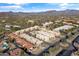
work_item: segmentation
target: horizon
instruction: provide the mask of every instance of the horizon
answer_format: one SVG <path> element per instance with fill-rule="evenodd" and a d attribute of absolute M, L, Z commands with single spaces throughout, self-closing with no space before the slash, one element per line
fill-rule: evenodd
<path fill-rule="evenodd" d="M 53 12 L 57 11 L 55 12 L 59 11 L 57 12 L 64 11 L 79 11 L 79 10 L 71 9 L 66 9 L 64 10 L 52 10 L 42 11 L 34 12 L 30 12 L 24 11 L 26 12 L 20 11 L 0 11 L 1 14 L 1 12 L 4 13 L 8 12 L 15 13 L 38 13 L 47 12 L 51 12 L 55 11 Z"/>
<path fill-rule="evenodd" d="M 28 12 L 26 13 L 33 12 L 43 12 L 55 10 L 56 11 L 71 10 L 79 10 L 79 3 L 27 3 L 21 4 L 7 3 L 0 3 L 0 12 L 8 12 L 12 11 L 13 12 Z"/>

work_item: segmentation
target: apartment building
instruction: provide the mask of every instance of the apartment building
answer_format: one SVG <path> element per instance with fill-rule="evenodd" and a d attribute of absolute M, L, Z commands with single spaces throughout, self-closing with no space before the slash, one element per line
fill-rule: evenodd
<path fill-rule="evenodd" d="M 23 29 L 12 33 L 8 36 L 11 38 L 10 41 L 12 39 L 16 41 L 16 43 L 17 43 L 22 46 L 22 47 L 27 49 L 27 50 L 33 54 L 38 54 L 45 50 L 45 49 L 49 47 L 49 46 L 54 44 L 60 40 L 60 37 L 61 35 L 59 31 L 54 31 L 48 30 L 42 27 L 38 26 L 33 26 L 35 27 L 29 27 L 31 28 Z"/>

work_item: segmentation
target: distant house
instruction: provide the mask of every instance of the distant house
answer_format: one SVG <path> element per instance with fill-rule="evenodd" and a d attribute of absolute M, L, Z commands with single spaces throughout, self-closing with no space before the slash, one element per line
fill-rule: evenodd
<path fill-rule="evenodd" d="M 3 23 L 7 21 L 6 20 L 2 20 Z"/>
<path fill-rule="evenodd" d="M 15 25 L 6 24 L 5 26 L 5 30 L 11 30 L 11 28 L 21 28 L 21 26 Z"/>
<path fill-rule="evenodd" d="M 21 26 L 15 25 L 12 26 L 15 28 L 21 28 Z"/>
<path fill-rule="evenodd" d="M 5 30 L 11 30 L 11 26 L 13 25 L 10 25 L 6 24 L 5 26 Z"/>
<path fill-rule="evenodd" d="M 34 23 L 34 21 L 32 20 L 27 20 L 29 21 L 27 22 Z"/>
<path fill-rule="evenodd" d="M 54 23 L 52 22 L 45 22 L 43 25 L 43 27 L 47 27 L 52 24 Z"/>
<path fill-rule="evenodd" d="M 69 25 L 66 25 L 53 29 L 57 31 L 62 30 L 67 30 L 72 28 L 74 27 Z"/>

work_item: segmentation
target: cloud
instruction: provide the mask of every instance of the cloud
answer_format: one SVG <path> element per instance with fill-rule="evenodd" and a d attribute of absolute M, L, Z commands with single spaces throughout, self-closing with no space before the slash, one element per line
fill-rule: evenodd
<path fill-rule="evenodd" d="M 79 3 L 61 3 L 63 4 L 59 4 L 60 8 L 64 10 L 67 9 L 77 9 L 75 10 L 79 9 Z"/>
<path fill-rule="evenodd" d="M 60 6 L 67 6 L 69 4 L 67 3 L 61 3 Z"/>
<path fill-rule="evenodd" d="M 47 4 L 42 3 L 38 4 L 40 3 L 36 4 L 37 3 L 32 4 L 30 3 L 22 4 L 12 4 L 6 3 L 8 4 L 7 6 L 4 2 L 4 4 L 1 4 L 0 7 L 0 11 L 8 11 L 21 12 L 39 12 L 53 10 L 57 10 L 57 11 L 61 10 L 72 9 L 79 10 L 79 2 L 78 4 L 74 3 L 45 3 Z"/>
<path fill-rule="evenodd" d="M 0 6 L 0 8 L 5 8 L 3 9 L 7 8 L 10 9 L 11 8 L 12 9 L 17 8 L 21 8 L 23 7 L 17 5 L 15 6 Z"/>
<path fill-rule="evenodd" d="M 79 0 L 0 0 L 0 3 L 11 3 L 18 4 L 31 3 L 37 3 L 35 2 L 40 3 L 79 3 Z"/>
<path fill-rule="evenodd" d="M 10 5 L 0 6 L 0 11 L 11 11 L 18 12 L 20 9 L 21 11 L 25 9 L 20 5 L 15 5 L 17 4 L 13 5 Z"/>
<path fill-rule="evenodd" d="M 58 6 L 57 10 L 61 9 L 60 10 L 68 9 L 67 8 L 72 4 L 68 3 L 56 3 L 57 7 Z M 53 6 L 55 4 L 50 4 L 50 3 L 48 4 Z M 58 8 L 59 8 L 59 9 L 58 9 Z"/>
<path fill-rule="evenodd" d="M 66 8 L 70 5 L 67 3 L 63 3 L 59 4 L 60 8 L 64 9 L 68 9 Z"/>
<path fill-rule="evenodd" d="M 59 11 L 64 9 L 55 8 L 57 9 L 51 9 L 53 8 L 49 9 L 38 9 L 40 8 L 36 9 L 24 10 L 21 12 L 44 12 L 54 10 L 56 10 Z"/>

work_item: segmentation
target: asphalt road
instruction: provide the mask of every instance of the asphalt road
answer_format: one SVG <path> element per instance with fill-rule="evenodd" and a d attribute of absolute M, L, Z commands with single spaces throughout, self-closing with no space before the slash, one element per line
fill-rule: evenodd
<path fill-rule="evenodd" d="M 61 51 L 58 55 L 57 53 L 57 56 L 69 56 L 78 49 L 74 46 L 74 42 L 79 41 L 79 36 L 77 36 L 73 41 L 72 43 L 67 50 L 65 50 Z"/>

